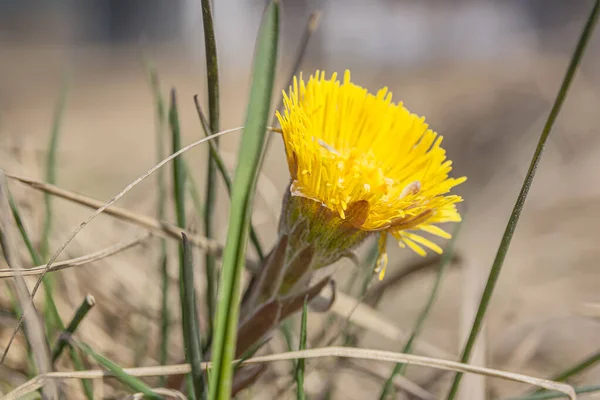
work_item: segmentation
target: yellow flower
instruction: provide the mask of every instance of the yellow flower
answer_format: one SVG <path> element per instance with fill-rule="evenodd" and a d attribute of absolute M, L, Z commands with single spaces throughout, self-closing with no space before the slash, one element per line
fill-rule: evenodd
<path fill-rule="evenodd" d="M 327 80 L 324 72 L 318 72 L 305 83 L 301 78 L 295 79 L 288 95 L 284 93 L 285 112 L 276 114 L 280 123 L 292 180 L 290 191 L 292 196 L 298 196 L 318 202 L 361 231 L 380 232 L 381 279 L 386 265 L 385 244 L 387 233 L 393 234 L 402 248 L 408 246 L 418 254 L 425 255 L 424 246 L 440 254 L 443 250 L 436 244 L 420 235 L 424 232 L 445 238 L 451 236 L 435 224 L 462 220 L 454 204 L 463 200 L 460 196 L 448 194 L 452 188 L 465 181 L 465 177 L 455 179 L 448 176 L 453 162 L 446 159 L 445 150 L 441 147 L 442 137 L 430 129 L 423 118 L 409 112 L 401 103 L 392 103 L 392 94 L 384 87 L 374 95 L 350 82 L 350 71 L 345 72 L 343 82 L 338 81 L 335 73 Z"/>

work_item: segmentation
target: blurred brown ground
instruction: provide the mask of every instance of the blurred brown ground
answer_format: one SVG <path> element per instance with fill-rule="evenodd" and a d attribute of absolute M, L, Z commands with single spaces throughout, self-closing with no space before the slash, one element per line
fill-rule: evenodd
<path fill-rule="evenodd" d="M 457 244 L 461 265 L 448 273 L 438 300 L 421 338 L 450 354 L 457 354 L 510 212 L 538 138 L 584 20 L 586 7 L 567 24 L 548 31 L 533 41 L 531 31 L 507 32 L 511 37 L 510 49 L 500 57 L 428 60 L 399 66 L 369 58 L 355 59 L 310 49 L 303 71 L 352 69 L 355 82 L 374 90 L 385 85 L 414 112 L 426 116 L 432 127 L 443 135 L 449 158 L 455 161 L 454 174 L 470 177 L 458 191 L 466 198 L 462 207 L 466 220 Z M 600 85 L 598 38 L 596 34 L 553 132 L 511 247 L 488 316 L 484 336 L 486 366 L 543 377 L 556 373 L 599 349 L 600 309 L 589 305 L 599 304 L 600 214 L 600 142 L 598 138 Z M 68 46 L 21 41 L 0 43 L 0 169 L 43 179 L 42 165 L 62 76 L 69 65 L 73 76 L 60 140 L 58 186 L 106 200 L 155 163 L 155 132 L 153 102 L 140 59 L 140 46 Z M 160 302 L 156 239 L 145 246 L 89 266 L 60 272 L 59 308 L 65 321 L 87 293 L 94 295 L 99 303 L 81 328 L 80 338 L 125 366 L 156 364 Z M 148 53 L 158 68 L 165 96 L 171 86 L 177 88 L 184 141 L 189 143 L 202 135 L 193 106 L 192 95 L 205 92 L 203 63 L 176 44 L 155 46 Z M 279 203 L 289 178 L 281 142 L 275 139 L 259 183 L 254 220 L 266 248 L 274 242 Z M 379 309 L 387 318 L 408 333 L 428 295 L 433 276 L 432 270 L 412 276 L 386 293 Z M 243 118 L 249 78 L 249 58 L 222 64 L 222 128 L 239 126 Z M 83 255 L 136 234 L 139 229 L 102 216 L 79 235 L 64 257 Z M 334 383 L 336 399 L 377 399 L 382 382 L 353 369 L 342 369 Z M 91 211 L 57 199 L 52 249 L 56 248 Z M 118 205 L 149 215 L 155 214 L 155 179 L 150 178 L 129 193 Z M 38 192 L 12 184 L 34 236 L 41 230 L 42 202 Z M 12 349 L 5 370 L 0 370 L 3 384 L 0 394 L 23 379 L 23 341 L 21 337 Z M 410 367 L 408 377 L 435 393 L 443 393 L 448 383 L 432 370 Z M 383 338 L 375 326 L 360 339 L 360 347 L 400 350 L 404 344 Z M 332 360 L 307 365 L 321 377 L 307 380 L 310 393 L 322 392 L 324 379 L 333 375 Z M 527 387 L 490 379 L 485 382 L 492 398 L 518 394 Z M 203 189 L 206 149 L 194 149 L 185 156 Z M 411 253 L 390 248 L 390 273 L 415 261 Z M 222 139 L 223 156 L 233 169 L 239 134 L 234 133 Z M 295 40 L 285 38 L 280 77 L 287 75 Z M 222 200 L 218 212 L 219 240 L 224 241 L 228 203 Z M 180 360 L 182 353 L 179 333 L 172 333 L 171 362 Z M 598 382 L 600 369 L 596 368 L 572 381 L 577 384 Z M 1 343 L 5 343 L 15 322 L 4 318 L 0 323 Z M 147 355 L 135 360 L 142 336 L 149 337 Z M 261 398 L 272 398 L 273 381 L 260 386 Z M 345 261 L 338 271 L 340 282 L 353 270 Z M 302 22 L 284 31 L 293 38 L 299 36 Z M 317 314 L 309 319 L 314 331 L 325 318 Z M 175 286 L 172 292 L 173 315 L 178 317 Z M 480 380 L 466 381 L 468 390 L 477 390 Z M 474 392 L 464 392 L 464 398 L 480 398 Z M 191 229 L 201 230 L 197 219 Z M 3 308 L 9 303 L 3 294 Z M 227 196 L 220 187 L 221 200 Z M 177 263 L 171 263 L 174 276 Z"/>

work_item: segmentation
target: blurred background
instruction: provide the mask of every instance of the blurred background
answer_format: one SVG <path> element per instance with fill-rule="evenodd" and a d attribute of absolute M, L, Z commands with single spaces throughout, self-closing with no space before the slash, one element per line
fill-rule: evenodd
<path fill-rule="evenodd" d="M 586 0 L 421 0 L 333 0 L 327 1 L 283 0 L 278 90 L 283 89 L 310 12 L 322 11 L 320 25 L 310 42 L 302 69 L 307 74 L 319 69 L 330 72 L 351 69 L 355 83 L 374 90 L 386 85 L 414 113 L 426 116 L 431 126 L 443 136 L 449 158 L 454 161 L 454 175 L 470 178 L 459 190 L 465 221 L 457 243 L 458 260 L 451 268 L 421 338 L 423 345 L 416 353 L 447 358 L 457 356 L 471 324 L 487 274 L 538 138 L 592 4 Z M 59 145 L 57 185 L 106 201 L 156 161 L 154 104 L 143 60 L 148 58 L 157 67 L 165 97 L 172 86 L 177 89 L 185 144 L 203 136 L 191 97 L 198 93 L 205 100 L 206 85 L 201 7 L 199 0 L 65 0 L 56 2 L 0 0 L 0 169 L 40 179 L 56 106 L 64 80 L 70 82 Z M 502 272 L 475 361 L 482 365 L 543 377 L 552 376 L 600 349 L 600 246 L 600 112 L 600 34 L 596 31 L 551 137 Z M 157 241 L 87 267 L 61 271 L 59 309 L 67 320 L 87 292 L 95 296 L 98 303 L 79 333 L 84 341 L 126 366 L 156 364 L 160 292 Z M 214 7 L 220 72 L 222 129 L 240 126 L 244 116 L 254 44 L 265 2 L 256 0 L 219 0 Z M 364 326 L 357 338 L 359 347 L 401 350 L 405 341 L 398 332 L 410 332 L 431 288 L 436 268 L 423 268 L 396 281 L 393 276 L 420 261 L 411 253 L 390 247 L 391 281 L 377 306 L 378 324 Z M 315 396 L 331 390 L 335 399 L 375 399 L 393 365 L 355 362 L 340 365 L 328 360 L 308 364 L 307 390 Z M 255 205 L 254 222 L 267 249 L 274 242 L 281 199 L 289 179 L 282 143 L 276 137 L 268 154 Z M 138 228 L 103 216 L 79 234 L 64 257 L 76 257 L 137 234 Z M 529 387 L 471 375 L 464 380 L 463 399 L 499 398 L 529 391 Z M 57 199 L 51 248 L 56 249 L 91 211 Z M 22 208 L 32 235 L 39 235 L 42 224 L 42 196 L 14 182 L 11 186 Z M 156 181 L 150 178 L 130 192 L 118 205 L 146 215 L 156 215 Z M 24 381 L 23 338 L 15 345 L 0 372 L 2 391 Z M 450 375 L 412 366 L 407 377 L 435 395 L 446 392 Z M 185 155 L 202 190 L 206 171 L 206 148 L 196 148 Z M 225 191 L 219 182 L 218 239 L 224 243 L 228 208 Z M 239 133 L 222 138 L 223 158 L 234 169 Z M 256 397 L 273 398 L 285 372 L 275 370 Z M 592 368 L 572 379 L 573 384 L 591 384 L 600 380 L 600 369 Z M 15 323 L 7 313 L 0 323 L 1 342 L 5 344 Z M 172 334 L 171 362 L 179 362 L 183 354 L 179 335 Z M 350 262 L 341 262 L 336 273 L 341 283 L 354 271 Z M 311 330 L 317 331 L 327 316 L 310 315 Z M 173 276 L 177 270 L 176 253 L 171 251 Z M 0 294 L 3 309 L 8 310 L 9 299 Z M 202 232 L 197 217 L 189 228 Z M 178 317 L 174 282 L 173 316 Z M 398 392 L 397 398 L 417 398 Z M 106 389 L 119 394 L 120 387 Z"/>

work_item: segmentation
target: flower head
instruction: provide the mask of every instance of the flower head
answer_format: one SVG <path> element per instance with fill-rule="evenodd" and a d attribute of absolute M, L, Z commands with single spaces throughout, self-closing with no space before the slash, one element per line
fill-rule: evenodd
<path fill-rule="evenodd" d="M 423 118 L 411 113 L 400 103 L 393 103 L 391 93 L 384 87 L 374 95 L 350 82 L 350 72 L 346 71 L 341 83 L 335 73 L 327 80 L 324 72 L 317 71 L 306 83 L 301 78 L 295 79 L 288 95 L 284 93 L 284 114 L 276 113 L 281 126 L 292 183 L 289 194 L 317 202 L 360 231 L 381 233 L 380 250 L 385 265 L 385 247 L 386 233 L 391 233 L 402 247 L 408 246 L 420 255 L 425 255 L 424 247 L 441 254 L 442 250 L 438 245 L 422 236 L 423 232 L 446 238 L 451 236 L 435 224 L 446 222 L 459 222 L 461 218 L 455 206 L 463 198 L 448 194 L 452 188 L 465 181 L 464 177 L 456 179 L 447 176 L 452 169 L 452 162 L 446 159 L 445 150 L 441 147 L 442 137 L 430 129 Z"/>

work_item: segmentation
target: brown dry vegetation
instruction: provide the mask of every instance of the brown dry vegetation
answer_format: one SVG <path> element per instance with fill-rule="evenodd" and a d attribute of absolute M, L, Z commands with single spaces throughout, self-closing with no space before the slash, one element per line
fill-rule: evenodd
<path fill-rule="evenodd" d="M 552 136 L 510 250 L 489 314 L 478 361 L 488 366 L 543 377 L 555 374 L 597 350 L 600 333 L 599 283 L 600 235 L 600 143 L 598 139 L 600 82 L 597 52 L 592 51 L 585 59 Z M 460 259 L 450 270 L 421 339 L 442 355 L 458 355 L 460 339 L 465 334 L 536 141 L 569 59 L 565 54 L 528 51 L 501 63 L 468 61 L 438 64 L 416 69 L 370 71 L 367 65 L 354 71 L 356 81 L 372 89 L 385 84 L 414 111 L 427 117 L 433 127 L 444 135 L 449 157 L 455 161 L 455 173 L 470 177 L 460 189 L 466 220 L 457 244 Z M 78 54 L 59 146 L 58 186 L 105 200 L 153 165 L 155 158 L 153 103 L 144 71 L 136 55 L 98 49 Z M 123 366 L 157 365 L 160 290 L 157 241 L 153 239 L 126 252 L 92 264 L 56 273 L 58 305 L 63 319 L 67 321 L 87 293 L 94 295 L 98 302 L 79 330 L 78 337 Z M 0 72 L 0 169 L 42 179 L 42 164 L 66 53 L 60 49 L 3 45 Z M 314 395 L 333 385 L 335 399 L 377 398 L 383 380 L 393 365 L 326 360 L 308 362 L 307 389 Z M 172 85 L 179 90 L 184 141 L 188 143 L 202 135 L 190 96 L 204 92 L 204 75 L 197 65 L 169 49 L 157 52 L 155 59 L 165 92 Z M 266 248 L 275 240 L 278 207 L 289 176 L 280 141 L 274 141 L 259 184 L 254 220 Z M 376 308 L 389 323 L 408 333 L 428 295 L 434 273 L 431 267 L 389 286 Z M 68 258 L 83 255 L 138 234 L 141 229 L 103 215 L 78 235 L 62 257 Z M 225 68 L 223 75 L 223 128 L 238 126 L 243 116 L 249 74 L 244 68 Z M 57 199 L 51 249 L 56 249 L 91 210 Z M 39 237 L 43 211 L 41 194 L 11 181 L 11 188 L 21 207 L 32 236 Z M 24 339 L 20 334 L 0 371 L 1 393 L 25 381 Z M 129 193 L 118 205 L 146 215 L 155 215 L 155 181 L 152 177 Z M 248 398 L 274 398 L 278 385 L 291 387 L 287 363 L 274 366 Z M 400 350 L 404 342 L 392 339 L 384 327 L 373 324 L 359 334 L 359 347 Z M 408 378 L 435 394 L 444 392 L 449 374 L 423 368 L 409 368 Z M 495 398 L 522 393 L 526 386 L 486 379 L 487 389 Z M 392 249 L 388 278 L 419 260 L 407 252 Z M 6 342 L 16 322 L 8 314 L 8 298 L 1 292 L 0 344 Z M 206 149 L 194 149 L 185 156 L 202 187 Z M 221 189 L 218 215 L 219 241 L 224 241 L 227 216 L 226 193 Z M 234 133 L 221 140 L 225 158 L 233 168 L 238 134 Z M 173 331 L 169 359 L 174 363 L 183 358 L 180 333 Z M 594 368 L 572 381 L 577 384 L 599 382 L 600 369 Z M 341 262 L 335 278 L 341 283 L 353 270 L 350 262 Z M 310 313 L 309 330 L 316 333 L 327 315 Z M 103 387 L 105 396 L 123 393 L 120 386 L 108 379 Z M 172 316 L 179 319 L 175 279 L 172 286 Z M 480 387 L 481 377 L 464 380 L 469 391 Z M 191 230 L 199 230 L 201 225 L 190 206 Z M 176 277 L 176 252 L 170 246 L 171 270 Z M 79 386 L 69 381 L 72 398 L 79 398 Z M 281 340 L 271 345 L 282 350 Z M 23 263 L 31 265 L 23 250 Z M 199 273 L 199 292 L 204 289 Z M 309 61 L 308 71 L 317 66 Z M 465 392 L 464 398 L 478 398 Z"/>

